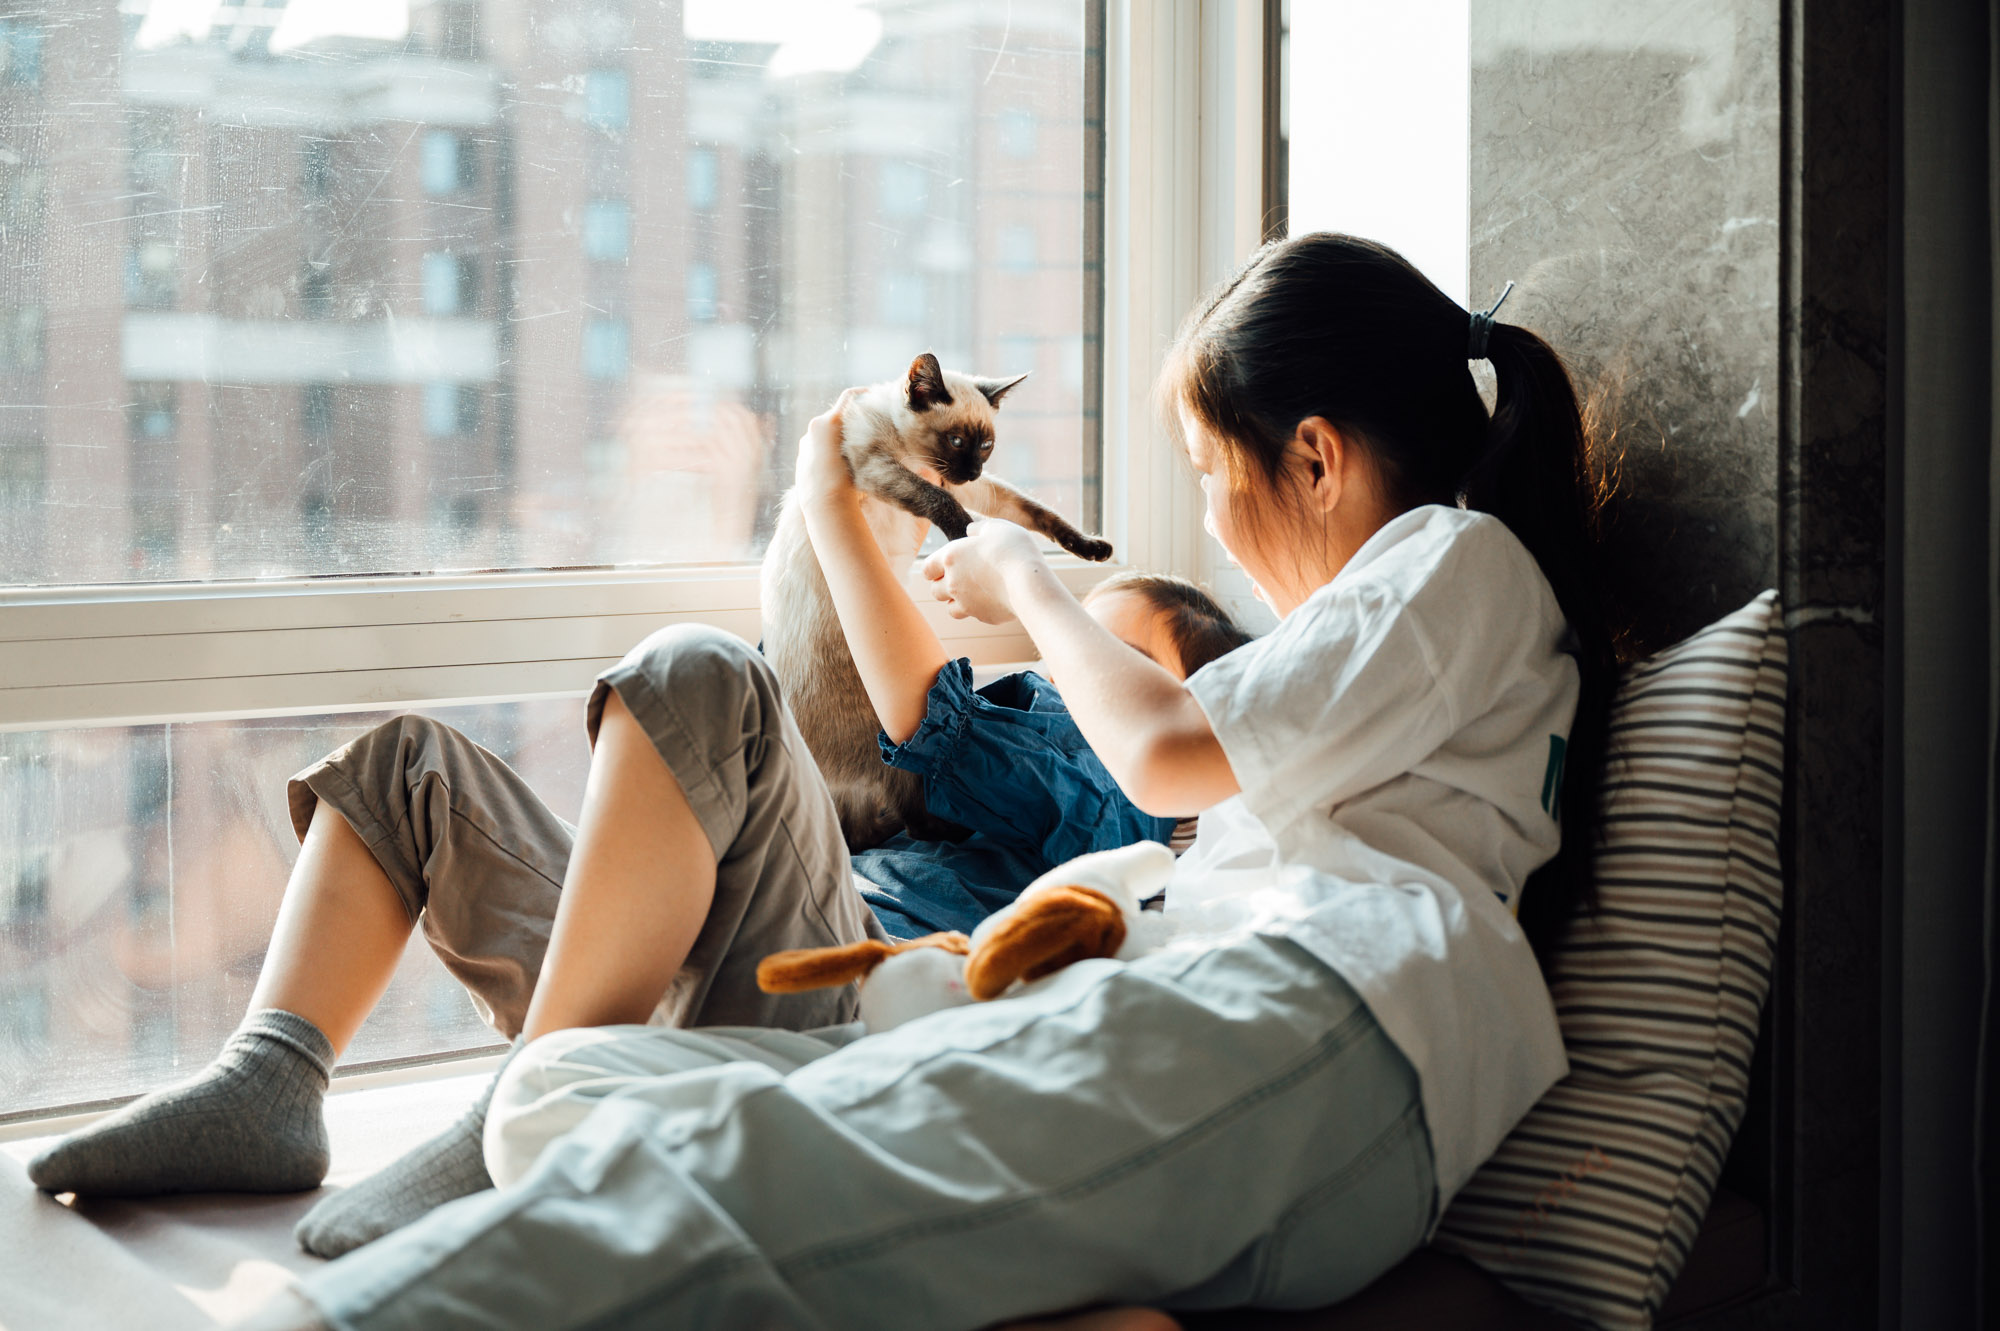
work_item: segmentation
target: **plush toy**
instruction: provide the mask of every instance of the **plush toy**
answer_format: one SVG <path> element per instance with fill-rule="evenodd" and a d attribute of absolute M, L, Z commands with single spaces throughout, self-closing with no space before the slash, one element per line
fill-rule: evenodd
<path fill-rule="evenodd" d="M 1009 905 L 981 922 L 970 937 L 954 931 L 896 943 L 868 940 L 845 946 L 785 951 L 766 958 L 758 967 L 758 985 L 769 993 L 797 992 L 861 981 L 861 1017 L 870 1033 L 877 1033 L 938 1010 L 1001 997 L 1017 985 L 1038 980 L 1082 959 L 1110 957 L 1128 961 L 1158 948 L 1172 934 L 1172 925 L 1161 913 L 1142 911 L 1139 903 L 1163 889 L 1175 863 L 1170 849 L 1147 842 L 1072 859 L 1035 881 Z"/>

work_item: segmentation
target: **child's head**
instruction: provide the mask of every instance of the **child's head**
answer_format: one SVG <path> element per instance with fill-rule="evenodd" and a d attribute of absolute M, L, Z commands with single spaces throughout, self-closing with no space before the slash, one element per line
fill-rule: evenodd
<path fill-rule="evenodd" d="M 1112 633 L 1183 680 L 1213 660 L 1250 641 L 1252 637 L 1237 626 L 1215 600 L 1189 580 L 1170 575 L 1126 571 L 1099 584 L 1083 598 L 1084 608 Z"/>
<path fill-rule="evenodd" d="M 1541 564 L 1576 623 L 1597 498 L 1577 395 L 1559 358 L 1539 337 L 1523 328 L 1494 322 L 1484 342 L 1499 388 L 1496 409 L 1489 417 L 1470 370 L 1472 316 L 1393 250 L 1355 237 L 1318 232 L 1267 245 L 1197 308 L 1181 332 L 1161 380 L 1166 414 L 1207 476 L 1210 528 L 1283 611 L 1332 578 L 1357 542 L 1328 539 L 1344 516 L 1363 538 L 1382 522 L 1422 503 L 1456 504 L 1491 513 L 1508 524 Z M 1324 450 L 1329 439 L 1352 464 L 1343 470 L 1346 498 L 1329 497 Z"/>

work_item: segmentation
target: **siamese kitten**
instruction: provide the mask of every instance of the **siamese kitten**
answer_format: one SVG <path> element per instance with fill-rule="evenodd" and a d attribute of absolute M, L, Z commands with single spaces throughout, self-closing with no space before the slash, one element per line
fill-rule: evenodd
<path fill-rule="evenodd" d="M 994 441 L 994 410 L 1024 375 L 1002 381 L 946 372 L 928 351 L 914 361 L 905 377 L 873 386 L 849 399 L 842 413 L 842 451 L 854 477 L 871 530 L 894 570 L 908 569 L 932 524 L 954 539 L 964 536 L 972 514 L 1004 518 L 1041 533 L 1074 555 L 1097 562 L 1111 557 L 1111 544 L 1080 532 L 1051 510 L 996 478 L 981 475 Z M 795 495 L 787 495 L 761 570 L 763 652 L 774 670 L 834 800 L 850 850 L 871 848 L 905 827 L 921 839 L 963 840 L 965 829 L 931 815 L 924 807 L 921 778 L 883 763 L 877 741 L 879 723 L 853 661 Z M 941 478 L 937 485 L 916 473 L 921 466 Z"/>

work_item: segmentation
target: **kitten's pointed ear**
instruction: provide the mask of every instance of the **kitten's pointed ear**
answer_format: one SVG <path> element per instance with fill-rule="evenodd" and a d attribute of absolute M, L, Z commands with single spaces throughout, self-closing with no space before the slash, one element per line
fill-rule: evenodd
<path fill-rule="evenodd" d="M 944 382 L 942 369 L 935 355 L 928 351 L 916 357 L 909 369 L 907 379 L 907 400 L 912 411 L 922 412 L 933 406 L 947 403 L 951 400 L 949 391 Z"/>
<path fill-rule="evenodd" d="M 1008 380 L 980 378 L 974 380 L 976 385 L 992 407 L 997 409 L 1000 405 L 1003 397 L 1028 376 L 1028 371 Z"/>

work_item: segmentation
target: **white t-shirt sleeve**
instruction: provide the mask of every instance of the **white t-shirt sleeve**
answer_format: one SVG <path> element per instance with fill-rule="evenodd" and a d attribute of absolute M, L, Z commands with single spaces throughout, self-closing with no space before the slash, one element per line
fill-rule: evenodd
<path fill-rule="evenodd" d="M 1246 805 L 1268 823 L 1297 812 L 1293 805 L 1303 796 L 1318 804 L 1334 805 L 1408 771 L 1452 735 L 1459 723 L 1419 628 L 1391 590 L 1366 582 L 1348 589 L 1323 591 L 1290 614 L 1272 633 L 1215 661 L 1189 679 L 1188 688 L 1203 709 L 1231 765 Z"/>

